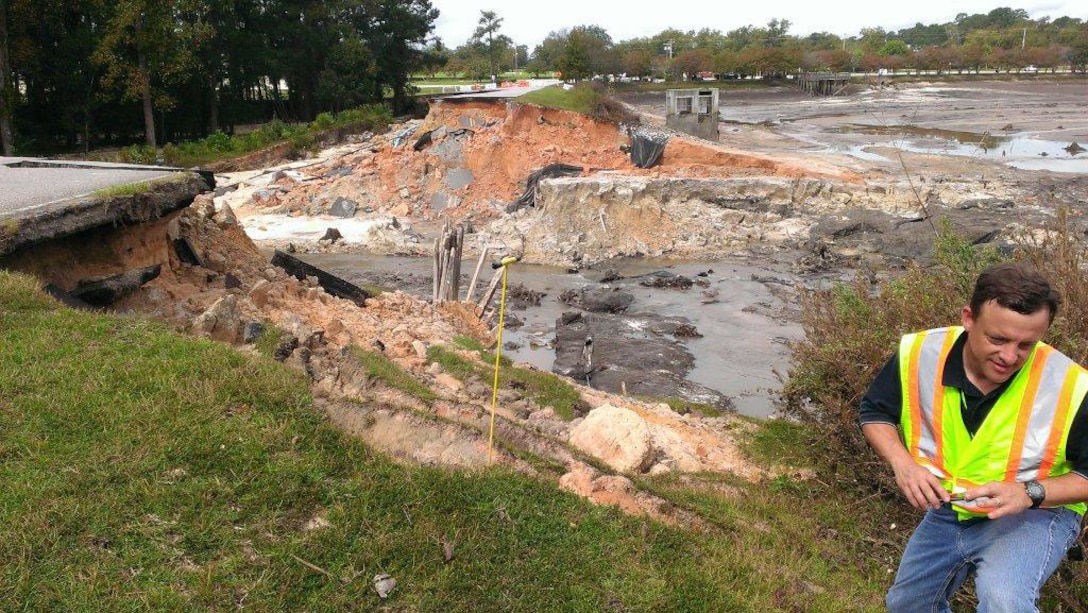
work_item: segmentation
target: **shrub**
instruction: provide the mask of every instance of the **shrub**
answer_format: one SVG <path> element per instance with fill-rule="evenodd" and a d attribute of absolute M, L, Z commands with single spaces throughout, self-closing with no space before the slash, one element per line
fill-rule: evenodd
<path fill-rule="evenodd" d="M 228 152 L 232 151 L 233 147 L 232 139 L 226 134 L 221 131 L 217 131 L 203 140 L 203 143 L 207 149 L 219 152 Z"/>
<path fill-rule="evenodd" d="M 585 113 L 596 120 L 619 125 L 639 125 L 639 117 L 631 112 L 618 101 L 610 97 L 604 84 L 597 82 L 583 82 L 575 86 L 573 93 L 578 106 L 585 109 Z"/>
<path fill-rule="evenodd" d="M 146 145 L 133 145 L 133 146 L 122 148 L 119 153 L 119 157 L 122 162 L 136 164 L 154 164 L 157 159 L 157 148 Z"/>
<path fill-rule="evenodd" d="M 864 489 L 881 486 L 897 492 L 881 460 L 871 453 L 856 423 L 859 402 L 878 371 L 892 355 L 902 334 L 958 323 L 960 310 L 968 301 L 977 273 L 1000 259 L 995 249 L 975 247 L 954 233 L 949 224 L 941 222 L 935 246 L 937 264 L 929 270 L 914 265 L 899 277 L 875 283 L 866 275 L 858 275 L 852 283 L 839 283 L 830 288 L 801 291 L 802 323 L 806 337 L 791 346 L 791 362 L 781 398 L 784 414 L 811 425 L 816 434 L 812 452 L 824 460 L 820 464 L 838 477 L 838 482 L 850 481 Z"/>
<path fill-rule="evenodd" d="M 329 129 L 335 125 L 335 121 L 333 115 L 327 112 L 319 113 L 312 123 L 312 127 L 315 129 L 322 130 Z"/>
<path fill-rule="evenodd" d="M 339 113 L 335 117 L 336 125 L 362 130 L 372 130 L 380 126 L 387 125 L 393 121 L 392 113 L 385 105 L 375 104 L 346 110 Z"/>
<path fill-rule="evenodd" d="M 329 113 L 322 113 L 310 124 L 288 124 L 279 119 L 275 119 L 255 130 L 246 134 L 231 136 L 219 131 L 201 140 L 166 145 L 163 150 L 163 158 L 169 164 L 179 166 L 194 166 L 249 153 L 283 142 L 289 142 L 293 154 L 316 147 L 318 133 L 337 128 L 343 128 L 348 132 L 358 132 L 381 129 L 392 121 L 392 116 L 385 106 L 379 104 L 350 109 L 333 116 Z M 137 147 L 122 151 L 122 158 L 135 163 L 149 163 L 155 160 L 153 149 L 150 154 Z M 129 157 L 139 159 L 125 159 L 126 152 Z"/>

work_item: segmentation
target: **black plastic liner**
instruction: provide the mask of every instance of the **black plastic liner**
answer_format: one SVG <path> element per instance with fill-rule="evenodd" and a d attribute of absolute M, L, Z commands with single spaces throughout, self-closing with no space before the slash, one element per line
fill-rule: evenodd
<path fill-rule="evenodd" d="M 544 178 L 567 176 L 578 176 L 584 171 L 584 167 L 559 163 L 546 166 L 532 173 L 527 180 L 525 190 L 519 198 L 507 205 L 506 212 L 511 213 L 526 207 L 535 207 L 539 181 Z"/>
<path fill-rule="evenodd" d="M 631 135 L 632 143 L 630 150 L 630 158 L 633 164 L 640 168 L 650 168 L 658 164 L 662 156 L 664 150 L 669 138 L 668 135 L 652 135 L 636 133 Z"/>

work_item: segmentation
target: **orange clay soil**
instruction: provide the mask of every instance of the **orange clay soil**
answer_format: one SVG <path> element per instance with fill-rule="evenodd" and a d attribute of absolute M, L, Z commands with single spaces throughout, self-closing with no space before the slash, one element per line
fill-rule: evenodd
<path fill-rule="evenodd" d="M 375 211 L 422 221 L 440 217 L 488 219 L 500 216 L 506 204 L 519 197 L 530 174 L 549 164 L 562 163 L 584 167 L 587 175 L 602 171 L 631 176 L 695 178 L 719 178 L 760 176 L 825 178 L 860 183 L 860 177 L 819 161 L 776 159 L 732 150 L 682 134 L 672 135 L 659 165 L 649 169 L 636 168 L 622 148 L 630 139 L 616 126 L 572 112 L 506 102 L 435 101 L 427 118 L 405 135 L 405 128 L 395 129 L 373 146 L 306 170 L 312 176 L 321 176 L 336 167 L 348 167 L 350 175 L 282 185 L 288 190 L 261 203 L 265 207 L 284 205 L 297 215 L 322 198 L 328 207 L 340 195 L 367 204 Z M 472 172 L 472 182 L 452 190 L 446 181 L 451 171 L 460 168 Z M 431 144 L 416 152 L 412 146 L 423 133 L 445 127 Z M 441 212 L 431 207 L 431 197 L 438 192 L 453 198 Z M 460 151 L 460 155 L 439 157 L 438 149 Z M 455 137 L 450 133 L 465 128 L 465 134 Z M 405 137 L 398 143 L 392 137 L 399 133 Z M 459 145 L 443 142 L 458 137 Z"/>

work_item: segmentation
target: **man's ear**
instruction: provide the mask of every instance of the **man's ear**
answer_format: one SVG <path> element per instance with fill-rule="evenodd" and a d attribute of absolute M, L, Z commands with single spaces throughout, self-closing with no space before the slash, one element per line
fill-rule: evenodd
<path fill-rule="evenodd" d="M 961 321 L 963 326 L 965 330 L 969 332 L 974 322 L 974 314 L 970 306 L 964 306 L 961 311 Z"/>

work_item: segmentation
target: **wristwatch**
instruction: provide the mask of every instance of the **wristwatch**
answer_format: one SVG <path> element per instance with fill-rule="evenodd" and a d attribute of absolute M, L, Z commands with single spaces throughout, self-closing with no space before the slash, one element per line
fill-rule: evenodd
<path fill-rule="evenodd" d="M 1024 483 L 1026 492 L 1032 503 L 1030 508 L 1034 509 L 1039 508 L 1045 499 L 1046 495 L 1046 491 L 1043 485 L 1037 480 L 1030 480 Z"/>

